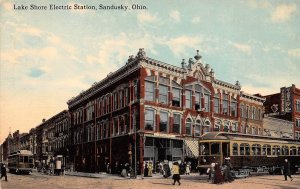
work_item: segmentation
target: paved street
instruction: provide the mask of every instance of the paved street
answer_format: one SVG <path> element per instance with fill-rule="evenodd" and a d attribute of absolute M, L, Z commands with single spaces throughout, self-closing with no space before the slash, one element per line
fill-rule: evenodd
<path fill-rule="evenodd" d="M 228 183 L 221 185 L 215 185 L 207 182 L 207 176 L 192 175 L 190 176 L 182 176 L 182 186 L 175 186 L 171 185 L 172 181 L 171 179 L 165 179 L 157 176 L 153 178 L 137 179 L 125 179 L 121 177 L 113 176 L 102 176 L 98 178 L 93 178 L 73 176 L 51 176 L 43 175 L 35 172 L 31 175 L 20 175 L 8 174 L 9 182 L 1 181 L 0 189 L 40 189 L 38 188 L 49 189 L 93 189 L 97 188 L 114 189 L 129 188 L 127 189 L 156 188 L 194 188 L 213 188 L 254 189 L 264 188 L 273 189 L 285 189 L 283 188 L 292 189 L 300 188 L 300 175 L 294 175 L 294 181 L 284 181 L 283 176 L 279 175 L 272 176 L 268 175 L 260 176 L 254 176 L 244 179 L 240 179 L 236 180 L 232 183 Z"/>

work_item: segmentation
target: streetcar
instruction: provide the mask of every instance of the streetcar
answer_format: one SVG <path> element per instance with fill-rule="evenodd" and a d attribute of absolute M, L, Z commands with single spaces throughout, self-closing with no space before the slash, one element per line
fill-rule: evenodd
<path fill-rule="evenodd" d="M 19 151 L 12 153 L 8 156 L 8 168 L 10 172 L 20 174 L 18 173 L 22 173 L 29 174 L 31 171 L 32 173 L 33 165 L 33 155 L 31 151 L 27 150 L 19 150 Z"/>
<path fill-rule="evenodd" d="M 292 139 L 284 138 L 277 138 L 265 136 L 235 133 L 221 132 L 209 132 L 201 136 L 199 142 L 199 152 L 198 167 L 200 174 L 205 172 L 209 168 L 211 163 L 218 163 L 222 166 L 224 163 L 225 159 L 230 158 L 230 161 L 234 170 L 238 170 L 247 169 L 252 171 L 267 170 L 271 174 L 273 174 L 280 170 L 286 158 L 290 162 L 292 175 L 296 172 L 300 166 L 300 142 Z"/>

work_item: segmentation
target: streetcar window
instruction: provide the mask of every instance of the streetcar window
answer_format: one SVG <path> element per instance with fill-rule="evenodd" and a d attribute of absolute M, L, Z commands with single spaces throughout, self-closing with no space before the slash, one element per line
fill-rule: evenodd
<path fill-rule="evenodd" d="M 288 146 L 282 146 L 282 155 L 289 155 L 289 150 Z"/>
<path fill-rule="evenodd" d="M 298 155 L 300 155 L 300 147 L 298 147 Z"/>
<path fill-rule="evenodd" d="M 33 163 L 33 159 L 31 158 L 29 158 L 29 163 Z"/>
<path fill-rule="evenodd" d="M 24 156 L 24 163 L 28 163 L 28 156 Z"/>
<path fill-rule="evenodd" d="M 240 155 L 250 155 L 250 148 L 249 144 L 246 143 L 242 143 L 240 146 Z"/>
<path fill-rule="evenodd" d="M 253 144 L 252 147 L 252 154 L 255 155 L 261 155 L 261 145 L 257 144 Z"/>
<path fill-rule="evenodd" d="M 293 145 L 290 149 L 290 155 L 296 155 L 296 147 L 294 146 Z"/>
<path fill-rule="evenodd" d="M 212 143 L 211 146 L 211 154 L 219 154 L 220 152 L 220 144 L 218 143 Z"/>
<path fill-rule="evenodd" d="M 20 158 L 19 162 L 24 162 L 24 157 L 22 156 L 18 157 Z"/>
<path fill-rule="evenodd" d="M 274 147 L 273 145 L 272 151 L 272 155 L 280 155 L 280 146 L 275 145 Z"/>
<path fill-rule="evenodd" d="M 200 147 L 200 151 L 201 155 L 209 155 L 209 143 L 201 143 Z"/>
<path fill-rule="evenodd" d="M 271 155 L 271 146 L 269 145 L 263 145 L 263 149 L 262 153 L 263 151 L 262 155 Z"/>
<path fill-rule="evenodd" d="M 239 144 L 235 143 L 233 145 L 233 155 L 238 155 L 238 145 Z"/>

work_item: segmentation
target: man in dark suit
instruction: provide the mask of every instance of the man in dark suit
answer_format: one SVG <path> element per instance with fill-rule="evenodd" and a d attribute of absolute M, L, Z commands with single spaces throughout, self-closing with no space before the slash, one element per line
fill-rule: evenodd
<path fill-rule="evenodd" d="M 285 159 L 284 166 L 283 165 L 283 170 L 285 181 L 287 181 L 287 175 L 291 180 L 292 182 L 293 178 L 291 177 L 290 164 L 287 159 Z"/>
<path fill-rule="evenodd" d="M 7 181 L 7 174 L 5 164 L 3 164 L 1 168 L 1 180 L 3 176 L 4 178 L 5 176 L 5 181 Z"/>

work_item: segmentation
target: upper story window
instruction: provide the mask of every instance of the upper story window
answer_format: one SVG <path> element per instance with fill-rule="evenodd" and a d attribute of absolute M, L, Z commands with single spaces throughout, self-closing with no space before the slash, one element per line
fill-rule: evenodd
<path fill-rule="evenodd" d="M 245 108 L 244 104 L 241 104 L 240 107 L 240 115 L 243 119 L 245 116 Z"/>
<path fill-rule="evenodd" d="M 160 132 L 168 132 L 169 127 L 168 114 L 169 113 L 161 111 L 160 114 Z"/>
<path fill-rule="evenodd" d="M 145 130 L 149 130 L 153 131 L 155 126 L 155 115 L 154 110 L 150 109 L 146 109 L 145 112 Z"/>
<path fill-rule="evenodd" d="M 172 84 L 172 96 L 173 94 L 172 102 L 172 106 L 181 107 L 181 94 L 182 89 L 180 85 L 173 81 Z"/>
<path fill-rule="evenodd" d="M 261 110 L 262 109 L 258 108 L 257 119 L 260 120 L 261 120 L 261 114 L 262 116 Z"/>
<path fill-rule="evenodd" d="M 214 96 L 214 113 L 220 113 L 220 94 L 218 93 L 217 92 Z"/>
<path fill-rule="evenodd" d="M 230 108 L 230 115 L 236 117 L 237 115 L 237 100 L 236 99 L 232 97 L 231 99 Z"/>
<path fill-rule="evenodd" d="M 201 134 L 201 124 L 200 120 L 196 120 L 195 126 L 195 130 L 194 133 L 195 131 L 195 136 L 200 136 Z"/>
<path fill-rule="evenodd" d="M 129 104 L 130 100 L 129 88 L 127 86 L 125 89 L 125 106 L 127 106 Z"/>
<path fill-rule="evenodd" d="M 200 85 L 196 84 L 195 87 L 195 110 L 201 110 L 202 106 L 201 108 L 202 91 L 202 87 Z"/>
<path fill-rule="evenodd" d="M 296 100 L 296 111 L 300 111 L 300 100 Z"/>
<path fill-rule="evenodd" d="M 222 113 L 225 115 L 229 115 L 228 112 L 228 95 L 227 94 L 223 94 L 222 97 Z"/>
<path fill-rule="evenodd" d="M 246 106 L 246 118 L 250 118 L 250 107 L 248 106 Z"/>
<path fill-rule="evenodd" d="M 296 118 L 296 127 L 300 127 L 300 118 Z"/>
<path fill-rule="evenodd" d="M 168 104 L 168 86 L 162 85 L 160 83 L 159 88 L 159 103 Z"/>
<path fill-rule="evenodd" d="M 192 91 L 188 90 L 185 91 L 186 103 L 186 108 L 191 108 L 192 106 Z"/>
<path fill-rule="evenodd" d="M 181 115 L 179 114 L 174 113 L 173 116 L 174 121 L 173 122 L 173 133 L 175 133 L 180 134 L 181 132 Z"/>
<path fill-rule="evenodd" d="M 124 92 L 122 89 L 119 93 L 119 108 L 123 108 L 124 104 Z"/>
<path fill-rule="evenodd" d="M 117 110 L 118 108 L 118 102 L 117 104 L 118 98 L 118 94 L 116 93 L 115 92 L 113 96 L 114 104 L 114 110 Z"/>
<path fill-rule="evenodd" d="M 186 121 L 186 135 L 191 135 L 192 133 L 192 120 L 189 118 L 187 118 Z"/>
<path fill-rule="evenodd" d="M 252 107 L 252 113 L 251 117 L 252 115 L 251 119 L 255 119 L 256 115 L 256 108 L 254 107 Z"/>
<path fill-rule="evenodd" d="M 204 89 L 204 104 L 205 112 L 210 112 L 210 92 L 209 91 Z"/>
<path fill-rule="evenodd" d="M 238 130 L 238 124 L 236 123 L 232 123 L 232 132 L 237 132 Z"/>
<path fill-rule="evenodd" d="M 133 95 L 135 100 L 137 100 L 139 98 L 138 91 L 138 80 L 135 80 L 133 84 L 134 91 L 133 89 L 134 94 L 135 95 Z"/>
<path fill-rule="evenodd" d="M 150 77 L 146 77 L 145 80 L 145 100 L 152 101 L 154 101 L 155 97 L 155 76 L 148 76 Z"/>

